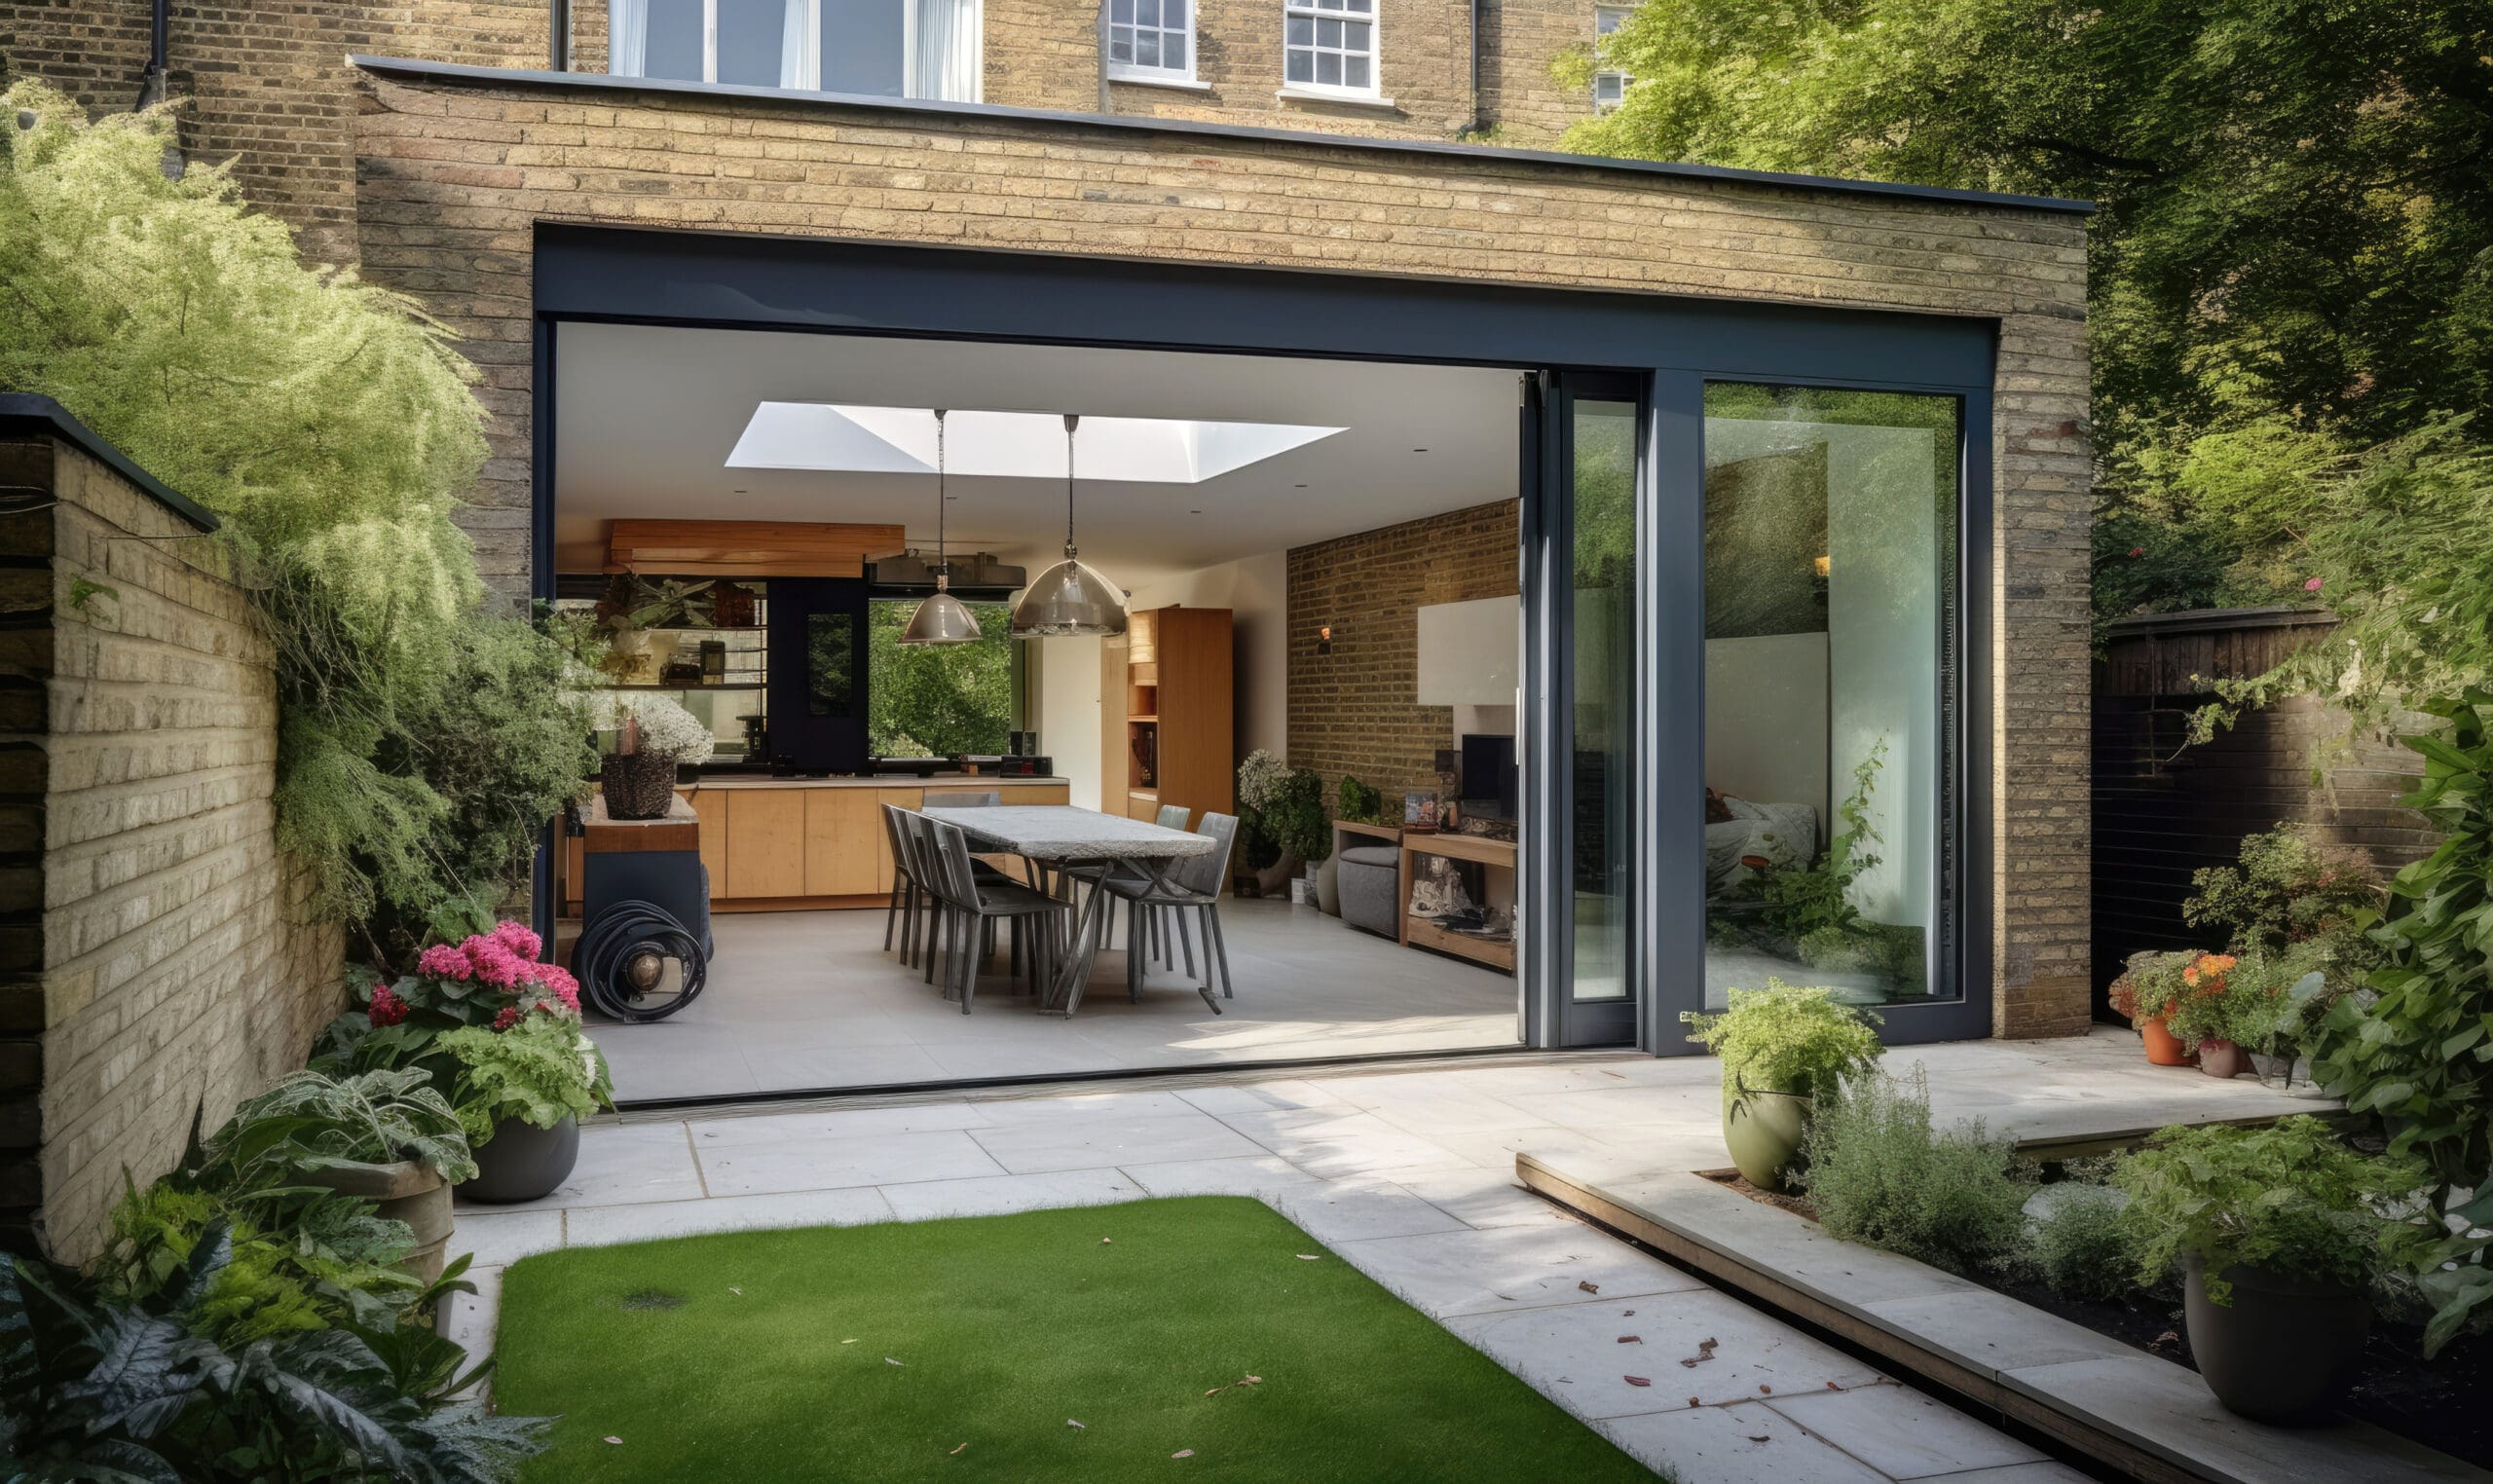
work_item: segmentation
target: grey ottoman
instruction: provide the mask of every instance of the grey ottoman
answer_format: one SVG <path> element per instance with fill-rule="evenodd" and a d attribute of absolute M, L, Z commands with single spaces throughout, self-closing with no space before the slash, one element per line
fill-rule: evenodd
<path fill-rule="evenodd" d="M 1336 870 L 1341 917 L 1352 925 L 1390 939 L 1399 939 L 1399 848 L 1388 845 L 1353 847 L 1340 853 Z"/>

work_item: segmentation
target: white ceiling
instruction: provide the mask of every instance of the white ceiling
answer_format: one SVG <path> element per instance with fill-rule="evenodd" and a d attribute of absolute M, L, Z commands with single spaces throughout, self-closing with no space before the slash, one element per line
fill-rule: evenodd
<path fill-rule="evenodd" d="M 605 521 L 619 517 L 902 523 L 912 545 L 933 546 L 935 491 L 931 474 L 726 467 L 726 461 L 760 403 L 772 400 L 1310 425 L 1346 430 L 1195 484 L 1082 481 L 1076 497 L 1077 538 L 1085 559 L 1129 589 L 1181 573 L 1516 495 L 1516 382 L 1510 371 L 1219 355 L 568 323 L 557 330 L 556 540 L 564 572 L 596 572 L 604 563 Z M 1063 538 L 1062 479 L 953 475 L 948 538 L 954 550 L 986 550 L 1036 570 L 1056 558 Z"/>

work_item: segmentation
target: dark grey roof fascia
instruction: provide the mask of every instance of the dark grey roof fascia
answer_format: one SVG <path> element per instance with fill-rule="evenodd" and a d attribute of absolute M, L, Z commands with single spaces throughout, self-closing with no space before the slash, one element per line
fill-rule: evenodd
<path fill-rule="evenodd" d="M 27 393 L 0 393 L 0 437 L 48 434 L 78 448 L 113 468 L 147 495 L 205 533 L 215 531 L 220 523 L 215 515 L 168 487 L 137 465 L 112 444 L 100 437 L 49 396 Z"/>
<path fill-rule="evenodd" d="M 842 105 L 931 118 L 994 119 L 1149 133 L 1279 142 L 1375 153 L 1451 157 L 1485 164 L 1528 163 L 1606 173 L 1690 179 L 2071 214 L 2092 214 L 2095 203 L 2075 200 L 1545 151 L 1500 148 L 1440 141 L 1394 139 L 1177 120 L 1092 114 L 1027 108 L 615 76 L 610 74 L 504 68 L 353 54 L 349 63 L 375 74 L 468 83 L 541 86 L 588 91 L 655 93 L 744 101 Z"/>

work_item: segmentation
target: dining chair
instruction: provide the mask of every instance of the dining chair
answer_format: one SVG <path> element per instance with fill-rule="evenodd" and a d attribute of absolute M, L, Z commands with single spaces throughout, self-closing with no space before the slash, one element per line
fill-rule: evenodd
<path fill-rule="evenodd" d="M 1104 918 L 1100 926 L 1102 941 L 1113 941 L 1116 924 L 1116 907 L 1119 900 L 1131 900 L 1131 892 L 1149 886 L 1148 878 L 1128 867 L 1102 868 L 1084 873 L 1082 878 L 1095 884 L 1102 873 L 1113 875 L 1127 886 L 1127 893 L 1113 894 L 1103 906 Z M 1177 949 L 1168 911 L 1155 909 L 1146 929 L 1146 952 L 1155 948 L 1162 963 L 1173 963 Z M 1186 833 L 1192 811 L 1184 804 L 1164 804 L 1159 807 L 1155 823 L 1162 828 Z M 1193 975 L 1191 945 L 1185 948 L 1187 975 Z"/>
<path fill-rule="evenodd" d="M 1168 890 L 1155 889 L 1147 879 L 1129 883 L 1125 877 L 1111 877 L 1102 888 L 1130 905 L 1128 962 L 1129 998 L 1139 1002 L 1142 980 L 1143 925 L 1148 916 L 1164 910 L 1172 916 L 1181 944 L 1187 946 L 1187 973 L 1193 977 L 1192 953 L 1183 913 L 1193 911 L 1201 932 L 1205 952 L 1204 984 L 1208 1000 L 1216 965 L 1222 997 L 1235 998 L 1218 910 L 1239 823 L 1235 816 L 1207 811 L 1197 834 L 1213 839 L 1214 849 L 1182 859 L 1172 873 Z"/>
<path fill-rule="evenodd" d="M 897 804 L 885 803 L 880 805 L 893 864 L 883 949 L 889 952 L 893 946 L 895 926 L 900 929 L 900 955 L 903 965 L 911 964 L 921 895 L 917 880 L 910 869 L 911 852 L 904 838 L 903 815 L 908 812 Z"/>
<path fill-rule="evenodd" d="M 1029 992 L 1040 993 L 1048 981 L 1059 953 L 1065 905 L 1058 899 L 1010 881 L 983 882 L 976 872 L 965 834 L 953 825 L 929 819 L 921 837 L 931 848 L 930 872 L 942 880 L 952 914 L 949 935 L 952 949 L 948 964 L 947 998 L 958 998 L 964 1016 L 971 1013 L 980 965 L 992 955 L 995 925 L 1005 923 L 1014 943 L 1014 975 L 1027 964 Z"/>

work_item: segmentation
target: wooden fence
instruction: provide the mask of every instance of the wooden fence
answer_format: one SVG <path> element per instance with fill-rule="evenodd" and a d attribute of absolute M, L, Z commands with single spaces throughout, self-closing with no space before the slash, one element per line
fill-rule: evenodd
<path fill-rule="evenodd" d="M 2184 745 L 2192 714 L 2212 699 L 2206 681 L 2254 676 L 2325 633 L 2334 620 L 2325 611 L 2264 609 L 2189 612 L 2133 617 L 2111 624 L 2094 677 L 2092 828 L 2092 949 L 2096 1017 L 2112 1020 L 2104 991 L 2130 954 L 2146 949 L 2215 946 L 2180 917 L 2194 870 L 2232 863 L 2242 837 L 2292 820 L 2313 824 L 2326 839 L 2366 848 L 2386 873 L 2429 851 L 2434 839 L 2419 817 L 2395 805 L 2420 770 L 2411 752 L 2387 743 L 2362 745 L 2320 785 L 2312 779 L 2316 744 L 2343 733 L 2344 716 L 2306 698 L 2243 715 L 2236 725 L 2200 746 Z"/>

